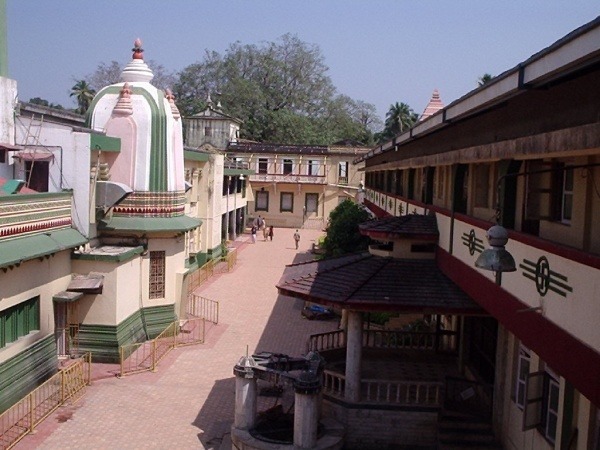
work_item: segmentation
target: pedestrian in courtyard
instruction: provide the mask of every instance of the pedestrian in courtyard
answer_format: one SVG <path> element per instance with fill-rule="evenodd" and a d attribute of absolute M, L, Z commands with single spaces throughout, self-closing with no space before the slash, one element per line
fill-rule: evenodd
<path fill-rule="evenodd" d="M 297 228 L 293 236 L 294 238 L 295 244 L 295 248 L 298 249 L 299 247 L 300 235 L 298 231 L 298 229 Z"/>
<path fill-rule="evenodd" d="M 257 227 L 253 225 L 251 229 L 251 235 L 252 243 L 256 243 L 257 229 Z"/>
<path fill-rule="evenodd" d="M 268 236 L 271 242 L 273 240 L 273 236 L 274 232 L 273 226 L 271 226 L 269 227 Z"/>
<path fill-rule="evenodd" d="M 263 218 L 263 223 L 262 228 L 264 241 L 267 241 L 268 237 L 269 227 L 267 227 L 266 222 Z"/>

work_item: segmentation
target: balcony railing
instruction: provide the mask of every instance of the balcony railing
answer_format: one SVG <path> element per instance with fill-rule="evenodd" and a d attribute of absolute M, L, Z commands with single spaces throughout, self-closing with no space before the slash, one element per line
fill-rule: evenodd
<path fill-rule="evenodd" d="M 264 182 L 289 183 L 312 184 L 327 184 L 327 180 L 325 176 L 317 175 L 289 174 L 280 174 L 269 173 L 265 174 L 258 174 L 250 175 L 249 179 L 252 182 Z"/>
<path fill-rule="evenodd" d="M 346 176 L 338 176 L 338 185 L 348 185 L 348 177 Z"/>

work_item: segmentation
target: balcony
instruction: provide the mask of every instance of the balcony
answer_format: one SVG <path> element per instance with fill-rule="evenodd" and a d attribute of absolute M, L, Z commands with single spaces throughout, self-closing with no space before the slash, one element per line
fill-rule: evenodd
<path fill-rule="evenodd" d="M 314 175 L 288 174 L 266 173 L 259 173 L 249 176 L 250 182 L 277 183 L 311 184 L 324 185 L 328 183 L 325 176 Z"/>

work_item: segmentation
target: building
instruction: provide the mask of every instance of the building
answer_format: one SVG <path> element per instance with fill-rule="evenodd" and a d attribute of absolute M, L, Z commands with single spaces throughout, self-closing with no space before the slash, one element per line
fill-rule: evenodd
<path fill-rule="evenodd" d="M 296 265 L 278 287 L 281 293 L 332 306 L 339 300 L 349 319 L 343 336 L 313 336 L 311 347 L 326 350 L 344 341 L 344 371 L 339 376 L 333 366 L 325 370 L 324 409 L 346 424 L 347 436 L 357 442 L 366 437 L 382 449 L 397 429 L 378 425 L 391 419 L 406 434 L 392 436 L 399 443 L 430 431 L 443 447 L 462 448 L 477 441 L 468 441 L 470 428 L 481 445 L 493 449 L 494 441 L 483 441 L 481 428 L 474 424 L 489 420 L 489 430 L 504 449 L 588 449 L 600 446 L 600 335 L 595 320 L 599 315 L 600 236 L 598 232 L 600 159 L 598 100 L 600 96 L 600 17 L 440 110 L 408 130 L 354 161 L 365 165 L 365 205 L 381 219 L 360 230 L 375 239 L 369 258 L 391 256 L 387 265 L 398 264 L 393 273 L 383 271 L 384 260 L 361 265 L 362 260 L 314 263 L 322 267 Z M 452 350 L 459 374 L 448 373 L 432 386 L 428 368 L 417 379 L 401 372 L 395 381 L 367 371 L 392 349 L 415 341 L 420 352 L 426 350 L 425 335 L 440 344 L 443 334 L 457 337 L 456 347 L 435 345 L 427 355 L 439 364 L 445 359 L 440 350 Z M 412 310 L 434 324 L 423 333 L 363 329 L 360 311 L 396 311 L 400 321 Z M 452 313 L 439 302 L 431 305 L 434 273 L 447 278 L 484 313 L 463 311 Z M 405 222 L 410 217 L 434 217 L 437 235 L 433 251 L 435 266 L 415 273 L 416 262 L 403 266 L 392 261 L 409 251 L 418 254 L 431 252 L 432 229 L 422 223 L 419 230 Z M 499 266 L 488 258 L 486 234 L 491 236 L 492 255 L 508 251 L 515 264 Z M 452 442 L 447 413 L 462 414 L 459 440 Z M 405 367 L 397 358 L 379 366 L 391 371 Z M 380 353 L 362 366 L 361 358 L 376 346 Z M 507 244 L 497 233 L 496 223 L 507 230 Z M 434 411 L 437 421 L 425 414 Z M 353 264 L 355 277 L 348 272 Z"/>
<path fill-rule="evenodd" d="M 330 146 L 286 145 L 257 143 L 244 141 L 237 141 L 230 144 L 227 150 L 227 157 L 246 165 L 256 173 L 249 177 L 253 198 L 248 205 L 248 217 L 253 218 L 260 216 L 265 219 L 269 226 L 299 228 L 303 227 L 321 229 L 325 227 L 330 213 L 338 204 L 347 199 L 355 199 L 361 188 L 361 164 L 353 165 L 352 161 L 359 156 L 365 154 L 369 149 L 357 143 L 344 141 Z"/>
<path fill-rule="evenodd" d="M 246 165 L 225 157 L 225 150 L 230 143 L 237 141 L 241 121 L 223 113 L 219 104 L 215 107 L 209 96 L 207 100 L 207 108 L 202 112 L 184 119 L 186 132 L 185 166 L 186 180 L 191 188 L 186 197 L 190 215 L 198 218 L 204 223 L 200 231 L 201 235 L 196 238 L 197 246 L 196 262 L 201 265 L 208 259 L 216 258 L 221 255 L 224 242 L 233 240 L 244 231 L 247 214 L 247 193 L 248 177 L 251 172 Z"/>

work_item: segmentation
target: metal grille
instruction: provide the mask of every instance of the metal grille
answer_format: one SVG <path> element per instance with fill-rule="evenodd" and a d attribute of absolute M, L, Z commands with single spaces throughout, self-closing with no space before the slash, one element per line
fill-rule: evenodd
<path fill-rule="evenodd" d="M 149 299 L 164 298 L 165 294 L 165 251 L 150 251 L 150 272 Z"/>

